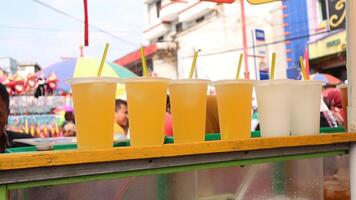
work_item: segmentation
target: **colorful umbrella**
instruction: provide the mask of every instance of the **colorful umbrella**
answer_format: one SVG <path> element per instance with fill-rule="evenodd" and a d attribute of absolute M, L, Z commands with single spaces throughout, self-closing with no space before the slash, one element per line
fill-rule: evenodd
<path fill-rule="evenodd" d="M 336 85 L 341 83 L 343 82 L 339 79 L 331 75 L 327 74 L 317 73 L 318 74 L 314 74 L 310 76 L 310 79 L 313 80 L 318 80 L 323 82 L 323 85 Z"/>
<path fill-rule="evenodd" d="M 51 65 L 46 68 L 41 72 L 47 77 L 53 73 L 57 75 L 58 81 L 58 89 L 64 90 L 66 91 L 70 91 L 70 85 L 65 81 L 74 77 L 96 77 L 99 67 L 100 63 L 100 59 L 96 58 L 86 57 L 78 57 L 80 58 L 75 58 L 56 63 Z M 127 69 L 123 67 L 116 64 L 110 62 L 106 62 L 103 69 L 101 76 L 111 77 L 126 78 L 137 77 L 134 73 Z M 122 84 L 118 84 L 117 93 L 117 98 L 123 98 L 125 94 L 125 89 Z"/>

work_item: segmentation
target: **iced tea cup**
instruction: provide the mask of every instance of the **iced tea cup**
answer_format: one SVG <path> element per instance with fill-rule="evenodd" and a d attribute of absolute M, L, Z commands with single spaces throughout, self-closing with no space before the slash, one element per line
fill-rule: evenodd
<path fill-rule="evenodd" d="M 272 137 L 289 136 L 291 130 L 290 115 L 291 109 L 290 102 L 290 98 L 293 80 L 285 79 L 280 80 L 270 80 L 260 81 L 256 82 L 255 87 L 256 94 L 259 114 L 259 121 L 260 125 L 261 137 Z"/>
<path fill-rule="evenodd" d="M 127 96 L 128 110 L 129 113 L 130 139 L 131 146 L 147 146 L 162 145 L 164 144 L 165 128 L 165 118 L 166 106 L 167 90 L 170 80 L 163 78 L 142 77 L 138 78 L 127 79 L 123 81 L 125 84 Z"/>
<path fill-rule="evenodd" d="M 318 135 L 320 131 L 320 106 L 321 100 L 322 82 L 313 80 L 305 80 L 303 81 L 293 81 L 290 105 L 291 105 L 291 135 Z"/>
<path fill-rule="evenodd" d="M 344 115 L 342 116 L 344 119 L 344 127 L 346 132 L 348 132 L 348 120 L 347 115 L 348 99 L 348 84 L 340 84 L 342 85 L 338 85 L 339 90 L 340 88 L 340 92 L 342 107 Z"/>
<path fill-rule="evenodd" d="M 247 80 L 223 80 L 212 83 L 215 85 L 217 98 L 219 116 L 219 120 L 221 136 L 222 140 L 234 140 L 250 138 L 251 136 L 251 125 L 252 103 L 252 93 L 254 82 Z"/>
<path fill-rule="evenodd" d="M 205 141 L 206 114 L 207 98 L 207 88 L 210 81 L 209 80 L 191 79 L 185 79 L 181 80 L 175 80 L 170 83 L 169 89 L 171 105 L 172 120 L 174 143 L 188 143 L 201 142 Z"/>
<path fill-rule="evenodd" d="M 115 94 L 118 80 L 117 78 L 101 77 L 85 77 L 81 78 L 74 78 L 67 81 L 71 86 L 72 90 L 76 127 L 77 145 L 79 150 L 96 149 L 113 148 L 113 119 L 115 108 Z"/>

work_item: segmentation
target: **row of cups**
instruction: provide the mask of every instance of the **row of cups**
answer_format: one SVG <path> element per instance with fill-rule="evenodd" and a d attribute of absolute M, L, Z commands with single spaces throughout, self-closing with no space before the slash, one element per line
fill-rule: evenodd
<path fill-rule="evenodd" d="M 174 133 L 174 143 L 186 143 L 203 142 L 205 138 L 205 129 L 207 94 L 208 84 L 215 86 L 218 107 L 219 121 L 222 140 L 234 140 L 250 138 L 252 102 L 252 94 L 254 86 L 256 92 L 261 132 L 261 137 L 268 137 L 318 134 L 320 121 L 320 102 L 322 86 L 322 82 L 316 81 L 276 80 L 261 81 L 239 80 L 225 80 L 214 82 L 207 80 L 195 79 L 173 80 L 162 78 L 140 78 L 120 80 L 125 84 L 126 90 L 129 114 L 130 134 L 131 146 L 145 146 L 162 145 L 164 141 L 165 119 L 167 92 L 170 95 L 173 133 Z M 115 93 L 118 80 L 114 78 L 77 78 L 68 81 L 72 87 L 77 133 L 78 149 L 108 148 L 112 147 L 113 139 L 113 124 Z"/>

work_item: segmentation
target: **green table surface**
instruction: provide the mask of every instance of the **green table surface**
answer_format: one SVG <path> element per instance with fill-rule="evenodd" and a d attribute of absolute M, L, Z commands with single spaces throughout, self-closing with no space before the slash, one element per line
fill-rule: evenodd
<path fill-rule="evenodd" d="M 28 152 L 32 152 L 36 151 L 36 147 L 34 146 L 27 146 L 29 147 L 24 147 L 10 148 L 6 149 L 6 153 L 15 153 Z M 63 145 L 55 145 L 53 146 L 53 150 L 72 150 L 77 148 L 77 144 L 65 144 Z M 343 132 L 346 130 L 342 127 L 331 128 L 327 127 L 328 128 L 320 128 L 320 133 L 332 133 Z M 206 134 L 205 139 L 207 141 L 213 141 L 220 140 L 221 138 L 219 133 L 208 133 L 210 134 Z M 128 141 L 124 141 L 126 142 L 120 142 L 114 143 L 114 147 L 126 147 L 130 146 L 130 142 Z M 165 137 L 165 144 L 173 144 L 174 142 L 174 137 Z M 251 132 L 251 138 L 256 138 L 261 136 L 260 131 L 255 131 Z"/>

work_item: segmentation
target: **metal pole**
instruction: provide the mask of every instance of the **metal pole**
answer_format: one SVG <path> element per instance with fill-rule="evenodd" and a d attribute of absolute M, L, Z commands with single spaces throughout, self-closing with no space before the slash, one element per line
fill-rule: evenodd
<path fill-rule="evenodd" d="M 252 41 L 253 51 L 254 65 L 255 75 L 255 79 L 258 80 L 259 80 L 259 71 L 257 69 L 256 55 L 255 42 L 255 36 L 254 31 L 256 30 L 252 29 L 254 30 L 251 30 Z"/>
<path fill-rule="evenodd" d="M 245 79 L 249 79 L 249 72 L 248 57 L 247 40 L 246 23 L 245 11 L 244 2 L 246 0 L 240 0 L 241 16 L 242 29 L 243 39 L 244 56 L 245 70 Z"/>
<path fill-rule="evenodd" d="M 326 21 L 327 25 L 327 31 L 330 31 L 330 23 L 329 18 L 330 20 L 329 6 L 329 0 L 325 0 L 326 11 L 327 19 Z"/>
<path fill-rule="evenodd" d="M 353 89 L 356 88 L 356 75 L 353 69 L 356 63 L 356 39 L 351 38 L 354 37 L 356 33 L 356 25 L 355 27 L 356 19 L 356 0 L 346 0 L 346 13 L 347 17 L 346 19 L 347 41 L 347 70 L 348 86 L 349 84 L 348 91 L 348 99 L 349 105 L 347 110 L 348 116 L 348 131 L 354 133 L 356 132 L 356 114 L 355 116 L 356 109 L 355 104 L 356 106 L 356 93 L 353 92 Z M 351 199 L 356 200 L 356 143 L 352 143 L 350 148 L 349 157 L 350 164 L 349 168 L 350 172 L 350 181 Z"/>

